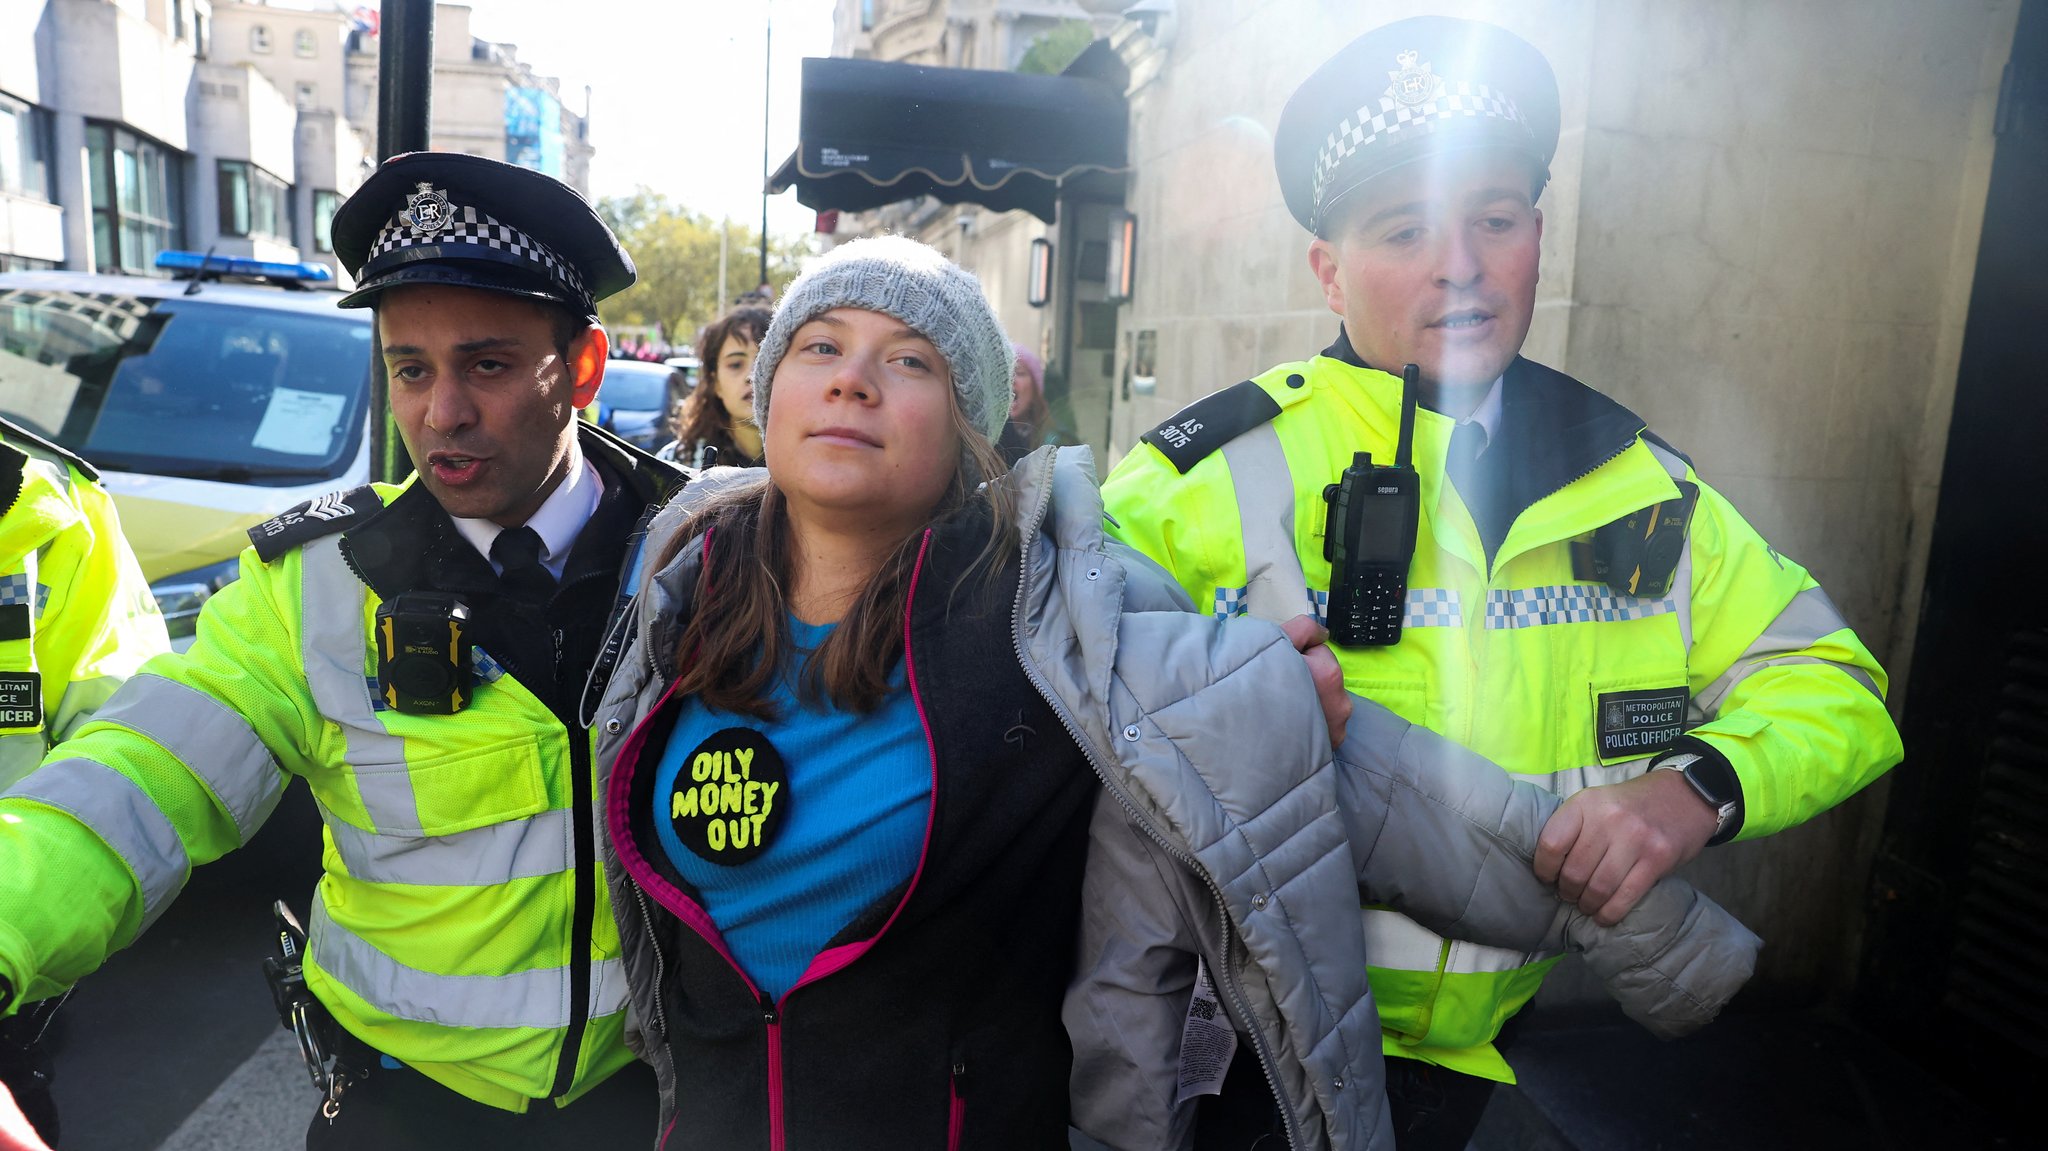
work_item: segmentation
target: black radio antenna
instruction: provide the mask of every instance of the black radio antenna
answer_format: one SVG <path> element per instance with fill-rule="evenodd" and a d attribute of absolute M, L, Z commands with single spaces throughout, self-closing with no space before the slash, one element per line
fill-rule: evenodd
<path fill-rule="evenodd" d="M 1412 437 L 1417 403 L 1419 367 L 1411 362 L 1404 367 L 1402 375 L 1403 382 L 1399 433 L 1396 448 L 1395 467 L 1405 468 L 1410 466 Z"/>

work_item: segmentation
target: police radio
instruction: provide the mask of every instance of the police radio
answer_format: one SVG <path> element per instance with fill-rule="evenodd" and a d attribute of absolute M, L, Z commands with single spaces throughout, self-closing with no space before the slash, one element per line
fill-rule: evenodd
<path fill-rule="evenodd" d="M 1328 507 L 1324 545 L 1325 559 L 1331 563 L 1327 624 L 1332 642 L 1345 647 L 1390 646 L 1399 643 L 1406 606 L 1407 578 L 1416 543 L 1420 501 L 1418 476 L 1411 463 L 1411 445 L 1417 398 L 1418 367 L 1412 363 L 1404 367 L 1401 416 L 1393 466 L 1374 466 L 1370 453 L 1358 452 L 1337 483 L 1326 486 L 1323 494 Z"/>
<path fill-rule="evenodd" d="M 379 690 L 388 707 L 405 714 L 446 715 L 460 711 L 468 703 L 473 683 L 471 647 L 467 637 L 469 610 L 459 598 L 449 593 L 412 591 L 381 603 L 376 612 Z"/>

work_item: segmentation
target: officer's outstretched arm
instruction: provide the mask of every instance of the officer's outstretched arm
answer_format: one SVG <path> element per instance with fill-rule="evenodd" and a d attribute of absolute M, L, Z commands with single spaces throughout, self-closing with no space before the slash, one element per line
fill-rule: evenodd
<path fill-rule="evenodd" d="M 13 1005 L 48 996 L 77 981 L 147 928 L 181 889 L 190 870 L 248 841 L 275 807 L 287 779 L 278 762 L 297 768 L 320 729 L 300 664 L 296 607 L 279 602 L 298 587 L 298 556 L 294 553 L 267 567 L 245 552 L 241 579 L 209 600 L 190 651 L 151 659 L 74 737 L 53 749 L 40 768 L 0 797 L 0 971 Z"/>

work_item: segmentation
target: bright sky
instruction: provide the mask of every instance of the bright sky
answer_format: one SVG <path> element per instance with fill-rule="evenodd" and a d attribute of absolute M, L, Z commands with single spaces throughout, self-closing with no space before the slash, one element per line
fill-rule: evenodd
<path fill-rule="evenodd" d="M 585 85 L 591 86 L 592 195 L 623 195 L 644 184 L 695 211 L 758 227 L 761 213 L 764 38 L 773 21 L 769 137 L 771 165 L 778 166 L 796 145 L 802 58 L 830 53 L 833 0 L 464 0 L 472 10 L 471 33 L 486 40 L 515 44 L 521 60 L 561 81 L 561 98 L 573 109 L 581 110 Z M 790 191 L 769 199 L 769 230 L 779 234 L 809 232 L 815 217 Z M 282 7 L 352 9 L 356 0 L 272 0 Z"/>
<path fill-rule="evenodd" d="M 769 135 L 771 164 L 779 166 L 797 142 L 801 59 L 830 53 L 833 0 L 469 0 L 474 36 L 517 45 L 520 58 L 542 74 L 560 77 L 564 103 L 580 109 L 584 85 L 592 87 L 590 129 L 595 149 L 591 178 L 593 196 L 626 194 L 642 183 L 700 212 L 760 224 L 764 34 L 773 21 Z M 792 190 L 769 200 L 770 230 L 777 233 L 807 232 L 815 213 L 797 204 Z"/>

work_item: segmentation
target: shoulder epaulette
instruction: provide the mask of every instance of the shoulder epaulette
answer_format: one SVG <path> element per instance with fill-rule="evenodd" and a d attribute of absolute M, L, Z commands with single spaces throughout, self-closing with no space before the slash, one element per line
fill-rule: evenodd
<path fill-rule="evenodd" d="M 383 505 L 372 486 L 366 484 L 350 490 L 326 493 L 298 505 L 249 529 L 247 534 L 260 559 L 268 564 L 293 548 L 318 538 L 344 530 L 383 509 Z"/>
<path fill-rule="evenodd" d="M 1696 466 L 1690 456 L 1676 447 L 1667 440 L 1649 428 L 1645 427 L 1640 434 L 1642 438 L 1659 447 L 1680 459 L 1689 467 Z"/>
<path fill-rule="evenodd" d="M 0 436 L 15 443 L 31 445 L 76 467 L 89 480 L 97 483 L 100 479 L 100 473 L 94 466 L 74 452 L 23 427 L 11 420 L 0 418 Z"/>
<path fill-rule="evenodd" d="M 1197 463 L 1241 435 L 1280 416 L 1282 406 L 1257 383 L 1247 379 L 1195 401 L 1140 437 L 1141 441 L 1152 445 L 1185 476 Z"/>

